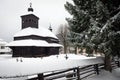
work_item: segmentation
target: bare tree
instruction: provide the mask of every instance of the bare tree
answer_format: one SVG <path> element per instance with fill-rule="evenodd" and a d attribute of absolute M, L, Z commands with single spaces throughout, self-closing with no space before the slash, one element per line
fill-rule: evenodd
<path fill-rule="evenodd" d="M 68 43 L 67 39 L 68 29 L 68 25 L 66 24 L 61 24 L 58 29 L 57 37 L 59 38 L 60 42 L 64 47 L 64 53 L 66 54 L 67 53 Z"/>

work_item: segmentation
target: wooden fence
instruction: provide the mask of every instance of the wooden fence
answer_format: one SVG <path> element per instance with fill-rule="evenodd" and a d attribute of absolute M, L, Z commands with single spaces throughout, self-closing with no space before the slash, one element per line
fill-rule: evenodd
<path fill-rule="evenodd" d="M 92 75 L 96 75 L 95 74 L 99 75 L 99 71 L 100 73 L 101 69 L 104 69 L 104 64 L 92 64 L 94 65 L 90 65 L 81 67 L 77 67 L 69 69 L 57 71 L 49 72 L 47 73 L 37 74 L 37 77 L 31 78 L 26 80 L 52 80 L 56 79 L 59 80 L 60 78 L 64 78 L 66 80 L 81 80 Z M 119 61 L 116 61 L 111 63 L 112 65 L 113 70 L 115 68 L 120 67 L 120 65 Z"/>

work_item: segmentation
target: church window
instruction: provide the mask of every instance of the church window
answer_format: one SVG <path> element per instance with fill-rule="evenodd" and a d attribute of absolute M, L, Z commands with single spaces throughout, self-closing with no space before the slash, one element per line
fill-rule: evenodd
<path fill-rule="evenodd" d="M 24 21 L 27 22 L 28 22 L 28 20 Z"/>
<path fill-rule="evenodd" d="M 31 19 L 29 19 L 29 22 L 31 22 Z"/>

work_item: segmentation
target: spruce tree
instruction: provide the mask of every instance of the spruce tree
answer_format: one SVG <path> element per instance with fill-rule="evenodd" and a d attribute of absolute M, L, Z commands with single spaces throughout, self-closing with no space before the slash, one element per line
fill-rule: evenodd
<path fill-rule="evenodd" d="M 95 35 L 97 36 L 100 30 L 105 23 L 108 18 L 108 12 L 105 6 L 98 0 L 73 0 L 73 3 L 75 4 L 72 4 L 68 2 L 66 2 L 65 7 L 68 12 L 72 15 L 72 18 L 67 18 L 68 23 L 70 27 L 70 29 L 71 31 L 77 33 L 82 34 L 85 36 L 81 38 L 83 39 L 80 38 L 78 39 L 83 41 L 78 41 L 81 42 L 80 47 L 85 47 L 87 49 L 87 53 L 92 53 L 92 52 L 95 48 L 97 52 L 97 46 L 95 45 L 99 43 L 99 40 L 96 40 L 95 42 Z"/>
<path fill-rule="evenodd" d="M 68 12 L 72 15 L 72 18 L 67 18 L 68 23 L 70 27 L 70 30 L 76 33 L 83 34 L 84 36 L 83 38 L 82 36 L 82 41 L 79 41 L 82 43 L 79 43 L 79 44 L 87 49 L 88 53 L 91 53 L 93 50 L 101 52 L 105 54 L 105 63 L 106 69 L 110 70 L 111 72 L 111 67 L 110 58 L 111 54 L 113 56 L 117 55 L 117 57 L 120 53 L 120 49 L 119 51 L 120 45 L 120 37 L 119 33 L 120 29 L 119 27 L 120 23 L 119 13 L 120 9 L 119 7 L 120 3 L 119 0 L 116 1 L 118 2 L 114 2 L 113 0 L 73 0 L 73 4 L 66 2 L 65 7 Z"/>
<path fill-rule="evenodd" d="M 111 55 L 112 57 L 116 56 L 120 56 L 120 52 L 119 47 L 120 49 L 120 43 L 119 45 L 120 41 L 120 36 L 119 31 L 120 33 L 120 26 L 119 28 L 120 22 L 120 9 L 119 4 L 120 6 L 120 1 L 118 0 L 114 1 L 112 0 L 108 0 L 104 1 L 106 0 L 101 0 L 107 7 L 107 8 L 109 12 L 109 18 L 106 22 L 106 23 L 101 30 L 101 31 L 100 35 L 102 40 L 100 45 L 99 46 L 100 50 L 104 53 L 105 53 L 105 68 L 108 70 L 110 70 L 111 66 L 109 65 L 111 64 L 110 61 Z"/>

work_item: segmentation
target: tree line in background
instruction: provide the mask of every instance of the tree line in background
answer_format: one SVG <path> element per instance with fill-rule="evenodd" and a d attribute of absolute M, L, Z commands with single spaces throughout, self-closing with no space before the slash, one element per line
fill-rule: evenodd
<path fill-rule="evenodd" d="M 113 70 L 110 68 L 112 68 L 110 63 L 111 59 L 111 57 L 116 56 L 120 57 L 120 1 L 118 0 L 81 0 L 72 0 L 73 2 L 74 3 L 66 2 L 65 7 L 65 8 L 72 17 L 73 18 L 66 18 L 66 19 L 68 23 L 69 27 L 65 28 L 67 29 L 61 30 L 64 31 L 60 33 L 64 34 L 61 36 L 65 38 L 61 41 L 64 43 L 65 51 L 66 49 L 68 44 L 70 45 L 74 45 L 75 48 L 79 47 L 82 48 L 86 48 L 86 51 L 90 56 L 92 52 L 93 54 L 93 50 L 96 54 L 97 52 L 104 53 L 105 55 L 105 65 L 106 70 Z M 66 54 L 66 51 L 65 52 Z"/>

